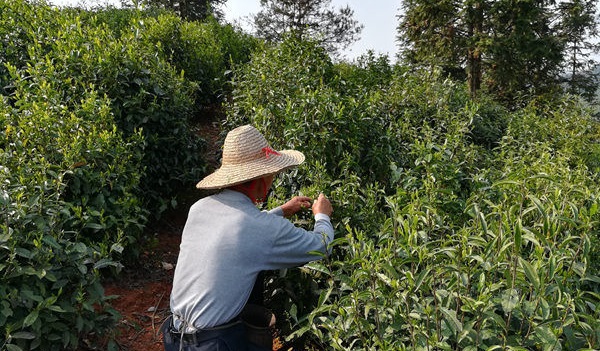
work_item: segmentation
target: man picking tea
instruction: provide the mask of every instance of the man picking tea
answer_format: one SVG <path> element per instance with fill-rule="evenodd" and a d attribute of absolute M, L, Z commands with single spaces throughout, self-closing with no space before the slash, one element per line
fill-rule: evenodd
<path fill-rule="evenodd" d="M 221 167 L 200 181 L 196 186 L 201 189 L 222 189 L 218 193 L 201 199 L 191 206 L 183 232 L 179 255 L 175 271 L 170 302 L 172 317 L 164 326 L 164 350 L 223 350 L 227 351 L 248 350 L 270 350 L 269 345 L 259 345 L 248 341 L 246 324 L 242 321 L 246 305 L 259 273 L 263 271 L 294 267 L 320 258 L 314 251 L 326 253 L 328 244 L 333 240 L 334 232 L 330 219 L 333 209 L 328 199 L 322 193 L 313 203 L 309 197 L 297 196 L 286 203 L 268 212 L 259 210 L 255 204 L 265 201 L 275 175 L 304 161 L 305 157 L 301 152 L 293 150 L 276 151 L 271 148 L 262 134 L 252 126 L 247 125 L 231 130 L 224 141 Z M 309 231 L 297 227 L 286 218 L 303 209 L 312 206 L 315 222 L 313 230 Z"/>

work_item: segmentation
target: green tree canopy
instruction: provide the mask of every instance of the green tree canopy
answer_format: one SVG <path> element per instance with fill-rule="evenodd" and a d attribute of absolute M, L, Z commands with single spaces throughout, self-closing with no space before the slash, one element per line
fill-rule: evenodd
<path fill-rule="evenodd" d="M 223 17 L 223 13 L 219 10 L 218 6 L 223 4 L 228 0 L 146 0 L 149 4 L 173 11 L 182 18 L 188 20 L 203 20 L 210 16 L 213 16 L 219 18 Z"/>
<path fill-rule="evenodd" d="M 358 40 L 363 27 L 358 21 L 353 18 L 354 12 L 348 5 L 337 10 L 331 6 L 331 0 L 260 0 L 262 10 L 254 16 L 253 20 L 257 35 L 271 42 L 280 42 L 287 33 L 291 33 L 299 38 L 315 40 L 330 53 L 337 54 L 339 50 L 347 47 L 354 42 Z"/>
<path fill-rule="evenodd" d="M 592 59 L 592 54 L 598 52 L 600 44 L 592 42 L 591 38 L 595 38 L 599 36 L 596 20 L 596 13 L 597 1 L 593 0 L 575 0 L 562 2 L 558 4 L 558 9 L 562 14 L 562 22 L 559 26 L 560 30 L 560 35 L 566 42 L 564 66 L 564 71 L 568 73 L 565 78 L 569 92 L 583 95 L 586 99 L 591 100 L 595 95 L 598 85 L 597 74 L 590 74 L 590 72 L 597 72 L 598 63 Z"/>
<path fill-rule="evenodd" d="M 572 78 L 568 83 L 572 85 L 581 82 L 574 79 L 590 70 L 589 55 L 596 48 L 588 41 L 597 35 L 597 23 L 594 17 L 597 0 L 575 0 L 567 1 L 539 0 L 443 0 L 434 2 L 425 0 L 404 0 L 398 31 L 402 49 L 401 56 L 410 63 L 414 64 L 440 67 L 455 78 L 467 80 L 472 96 L 483 88 L 510 102 L 523 92 L 529 92 L 535 95 L 558 89 L 567 70 Z"/>

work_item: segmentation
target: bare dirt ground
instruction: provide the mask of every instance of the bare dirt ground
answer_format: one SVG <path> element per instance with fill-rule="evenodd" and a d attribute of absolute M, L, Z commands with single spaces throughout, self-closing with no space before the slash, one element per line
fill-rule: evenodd
<path fill-rule="evenodd" d="M 123 316 L 117 326 L 117 342 L 121 350 L 132 351 L 153 351 L 164 350 L 162 344 L 162 337 L 159 333 L 159 329 L 162 323 L 169 314 L 169 300 L 174 269 L 178 253 L 184 216 L 174 216 L 162 220 L 163 224 L 155 228 L 156 231 L 152 239 L 152 244 L 141 254 L 139 267 L 126 268 L 117 281 L 110 282 L 105 285 L 105 294 L 116 296 L 111 305 Z"/>

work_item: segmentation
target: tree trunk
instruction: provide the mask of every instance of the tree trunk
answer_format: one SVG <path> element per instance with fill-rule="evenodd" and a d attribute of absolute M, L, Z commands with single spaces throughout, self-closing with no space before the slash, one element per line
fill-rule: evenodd
<path fill-rule="evenodd" d="M 481 51 L 479 47 L 479 40 L 482 33 L 483 25 L 483 8 L 480 2 L 476 2 L 470 10 L 470 16 L 468 35 L 468 42 L 469 42 L 467 55 L 468 84 L 471 97 L 475 97 L 478 91 L 481 87 L 482 75 L 482 62 Z"/>

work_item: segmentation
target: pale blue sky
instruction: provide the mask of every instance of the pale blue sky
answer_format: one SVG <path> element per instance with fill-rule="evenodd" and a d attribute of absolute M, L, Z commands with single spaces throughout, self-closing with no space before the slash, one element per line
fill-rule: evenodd
<path fill-rule="evenodd" d="M 342 53 L 346 58 L 350 60 L 359 56 L 369 50 L 373 50 L 376 54 L 387 54 L 393 62 L 397 52 L 396 37 L 398 20 L 397 16 L 401 5 L 401 0 L 331 0 L 331 7 L 339 8 L 348 5 L 354 10 L 354 16 L 364 27 L 361 34 L 361 39 Z M 242 27 L 247 28 L 243 18 L 256 13 L 260 10 L 259 0 L 227 0 L 223 8 L 226 15 L 226 19 L 231 22 L 238 22 Z"/>

